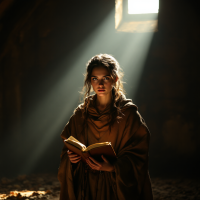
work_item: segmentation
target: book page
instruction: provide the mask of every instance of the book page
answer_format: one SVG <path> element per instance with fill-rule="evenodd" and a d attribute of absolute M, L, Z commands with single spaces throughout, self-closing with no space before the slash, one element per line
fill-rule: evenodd
<path fill-rule="evenodd" d="M 83 151 L 86 149 L 86 146 L 80 142 L 75 138 L 72 136 L 71 136 L 66 140 L 64 141 L 74 146 Z"/>
<path fill-rule="evenodd" d="M 101 143 L 97 143 L 90 145 L 85 149 L 82 151 L 90 151 L 91 149 L 103 146 L 110 145 L 111 147 L 111 143 L 109 142 L 105 142 Z"/>

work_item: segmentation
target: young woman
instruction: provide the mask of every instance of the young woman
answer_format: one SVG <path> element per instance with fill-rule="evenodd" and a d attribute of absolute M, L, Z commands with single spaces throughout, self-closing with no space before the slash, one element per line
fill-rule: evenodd
<path fill-rule="evenodd" d="M 66 139 L 71 135 L 87 146 L 95 143 L 104 142 L 111 142 L 112 145 L 117 155 L 117 161 L 111 164 L 102 154 L 102 162 L 98 162 L 94 158 L 90 157 L 86 160 L 87 164 L 83 163 L 78 155 L 70 151 L 64 146 L 61 156 L 61 163 L 59 169 L 58 176 L 61 186 L 60 199 L 63 200 L 141 200 L 153 200 L 150 180 L 148 172 L 148 159 L 149 139 L 150 135 L 147 127 L 143 119 L 130 99 L 126 99 L 123 90 L 121 69 L 115 58 L 107 54 L 100 54 L 91 58 L 88 63 L 84 86 L 85 88 L 85 96 L 84 103 L 78 106 L 71 117 L 69 121 L 66 125 L 61 135 L 62 139 Z M 90 95 L 91 89 L 93 89 L 95 95 Z"/>

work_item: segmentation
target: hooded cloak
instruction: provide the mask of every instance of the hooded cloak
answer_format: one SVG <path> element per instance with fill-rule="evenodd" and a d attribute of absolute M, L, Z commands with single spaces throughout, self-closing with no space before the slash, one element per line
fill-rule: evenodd
<path fill-rule="evenodd" d="M 117 155 L 117 160 L 114 164 L 114 172 L 110 172 L 91 170 L 86 164 L 81 161 L 75 164 L 71 163 L 67 154 L 67 149 L 64 145 L 61 155 L 61 161 L 58 173 L 58 178 L 61 185 L 60 200 L 153 200 L 151 185 L 148 170 L 148 154 L 150 133 L 143 119 L 139 113 L 136 105 L 133 104 L 131 100 L 123 99 L 120 105 L 122 114 L 120 119 L 116 120 L 110 127 L 110 107 L 107 107 L 104 111 L 100 112 L 96 109 L 94 96 L 91 96 L 88 111 L 88 116 L 85 124 L 82 115 L 82 104 L 77 108 L 67 124 L 61 134 L 62 140 L 66 139 L 71 135 L 87 146 L 95 143 L 104 142 L 111 142 L 112 145 Z"/>

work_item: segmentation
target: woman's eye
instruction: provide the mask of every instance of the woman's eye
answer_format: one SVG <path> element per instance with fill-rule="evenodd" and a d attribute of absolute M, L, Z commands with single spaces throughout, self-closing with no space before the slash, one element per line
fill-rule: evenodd
<path fill-rule="evenodd" d="M 109 80 L 110 78 L 109 77 L 105 77 L 104 81 L 105 80 Z"/>
<path fill-rule="evenodd" d="M 96 81 L 98 79 L 96 78 L 92 78 L 93 81 Z"/>

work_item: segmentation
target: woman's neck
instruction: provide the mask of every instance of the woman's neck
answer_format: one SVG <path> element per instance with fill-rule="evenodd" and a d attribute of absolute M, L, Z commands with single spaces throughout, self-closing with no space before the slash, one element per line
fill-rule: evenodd
<path fill-rule="evenodd" d="M 112 94 L 108 95 L 110 96 L 98 96 L 97 94 L 96 104 L 98 108 L 103 108 L 101 109 L 106 108 L 110 103 L 111 105 L 112 98 Z"/>

